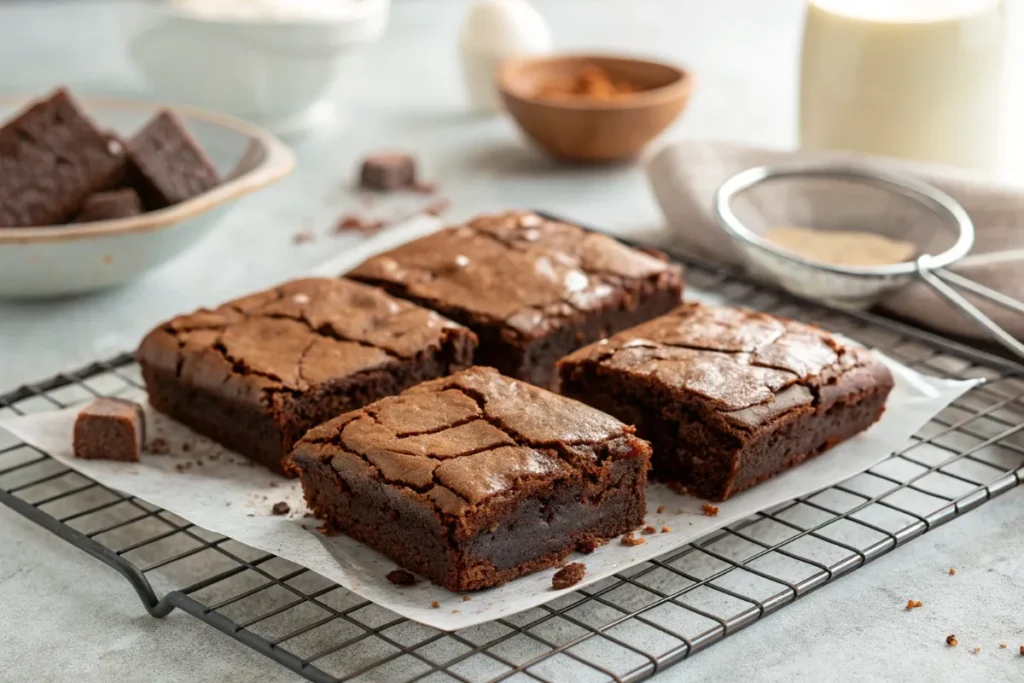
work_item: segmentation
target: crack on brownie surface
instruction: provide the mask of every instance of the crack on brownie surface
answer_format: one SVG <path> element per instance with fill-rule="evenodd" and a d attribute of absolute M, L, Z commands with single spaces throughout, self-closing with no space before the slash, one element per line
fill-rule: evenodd
<path fill-rule="evenodd" d="M 551 221 L 529 212 L 511 212 L 499 215 L 479 217 L 462 226 L 449 228 L 402 246 L 365 262 L 348 275 L 393 289 L 417 301 L 426 303 L 467 325 L 474 321 L 507 325 L 513 333 L 531 337 L 613 304 L 626 295 L 622 286 L 628 281 L 638 287 L 644 282 L 678 272 L 678 268 L 648 254 L 631 249 L 609 237 L 570 224 Z"/>

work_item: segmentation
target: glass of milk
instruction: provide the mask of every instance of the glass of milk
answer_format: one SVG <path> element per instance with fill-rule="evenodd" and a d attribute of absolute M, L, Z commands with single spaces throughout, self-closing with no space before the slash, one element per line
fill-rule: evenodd
<path fill-rule="evenodd" d="M 1005 0 L 808 0 L 801 64 L 799 135 L 804 148 L 846 150 L 995 172 L 1002 166 L 1005 151 L 1002 136 L 1004 94 Z"/>

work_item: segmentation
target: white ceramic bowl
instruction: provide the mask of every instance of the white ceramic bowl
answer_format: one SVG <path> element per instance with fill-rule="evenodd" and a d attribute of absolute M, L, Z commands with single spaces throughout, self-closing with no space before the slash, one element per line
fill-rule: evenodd
<path fill-rule="evenodd" d="M 0 228 L 0 298 L 37 298 L 79 293 L 114 286 L 167 261 L 194 245 L 212 229 L 234 200 L 272 184 L 289 173 L 296 163 L 292 151 L 268 132 L 256 126 L 227 116 L 184 106 L 171 106 L 202 146 L 226 181 L 209 191 L 190 200 L 159 210 L 127 218 L 64 226 Z M 78 98 L 81 104 L 99 126 L 130 136 L 165 105 L 128 100 Z M 6 119 L 33 98 L 1 97 L 0 119 Z"/>
<path fill-rule="evenodd" d="M 390 0 L 337 0 L 351 3 L 352 9 L 330 18 L 266 19 L 251 16 L 233 17 L 201 15 L 174 7 L 164 0 L 135 0 L 123 3 L 122 22 L 128 55 L 156 93 L 162 98 L 222 111 L 255 122 L 279 134 L 298 133 L 332 115 L 332 96 L 354 47 L 378 38 L 386 25 Z"/>

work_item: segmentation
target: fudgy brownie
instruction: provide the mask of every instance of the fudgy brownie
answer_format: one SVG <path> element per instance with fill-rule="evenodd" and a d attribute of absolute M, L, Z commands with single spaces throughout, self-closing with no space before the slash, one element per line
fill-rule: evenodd
<path fill-rule="evenodd" d="M 402 565 L 453 591 L 487 588 L 560 563 L 573 550 L 594 545 L 637 527 L 643 522 L 650 445 L 634 436 L 632 427 L 578 402 L 501 375 L 491 368 L 474 367 L 447 378 L 430 381 L 315 427 L 297 444 L 291 460 L 299 470 L 307 504 L 327 524 L 365 543 Z"/>
<path fill-rule="evenodd" d="M 417 302 L 473 329 L 481 339 L 476 363 L 496 367 L 501 373 L 548 387 L 554 378 L 554 363 L 564 355 L 585 344 L 667 312 L 678 305 L 683 287 L 682 270 L 652 255 L 628 247 L 607 236 L 566 223 L 551 221 L 532 213 L 512 212 L 501 215 L 480 217 L 460 227 L 452 227 L 414 241 L 370 259 L 349 273 L 350 277 L 381 286 L 396 295 Z"/>
<path fill-rule="evenodd" d="M 159 113 L 131 138 L 127 145 L 129 158 L 128 175 L 128 184 L 137 190 L 147 210 L 155 210 L 184 201 L 213 188 L 221 182 L 217 171 L 205 153 L 175 114 L 167 109 Z"/>
<path fill-rule="evenodd" d="M 81 110 L 66 90 L 60 89 L 45 99 L 34 103 L 0 129 L 0 227 L 19 227 L 64 224 L 76 215 L 89 195 L 112 186 L 123 174 L 126 160 L 124 147 L 116 138 L 97 129 Z"/>
<path fill-rule="evenodd" d="M 73 449 L 75 457 L 82 459 L 102 459 L 118 461 L 139 461 L 143 443 L 145 438 L 145 424 L 141 406 L 131 401 L 108 397 L 102 397 L 89 402 L 78 414 L 75 421 L 73 433 Z"/>
<path fill-rule="evenodd" d="M 841 442 L 867 428 L 881 417 L 894 380 L 885 365 L 869 351 L 845 345 L 820 329 L 793 321 L 743 309 L 687 304 L 669 314 L 582 349 L 559 362 L 562 391 L 637 426 L 639 435 L 653 442 L 653 477 L 684 485 L 697 496 L 721 501 Z"/>
<path fill-rule="evenodd" d="M 214 310 L 203 310 L 175 318 L 155 328 L 143 341 L 137 353 L 152 406 L 205 435 L 277 472 L 283 472 L 282 460 L 305 430 L 340 414 L 416 384 L 469 366 L 476 340 L 470 331 L 433 312 L 394 298 L 377 289 L 343 279 L 315 278 L 298 280 L 227 303 Z"/>
<path fill-rule="evenodd" d="M 143 211 L 142 203 L 137 193 L 134 189 L 126 187 L 95 193 L 86 198 L 85 202 L 75 221 L 80 223 L 115 219 L 138 215 Z"/>

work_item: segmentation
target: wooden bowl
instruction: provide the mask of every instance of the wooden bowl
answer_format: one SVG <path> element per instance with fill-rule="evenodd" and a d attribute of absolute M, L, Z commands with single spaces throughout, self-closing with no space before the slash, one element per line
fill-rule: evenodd
<path fill-rule="evenodd" d="M 671 124 L 683 110 L 692 89 L 692 75 L 684 69 L 660 62 L 632 58 L 595 55 L 569 55 L 565 56 L 520 58 L 507 61 L 497 70 L 497 86 L 506 109 L 525 134 L 554 157 L 565 160 L 594 163 L 619 161 L 636 156 L 644 146 Z M 638 87 L 640 91 L 607 99 L 578 96 L 553 99 L 540 92 L 545 86 L 573 79 L 586 69 L 598 67 L 614 81 L 623 81 Z"/>

